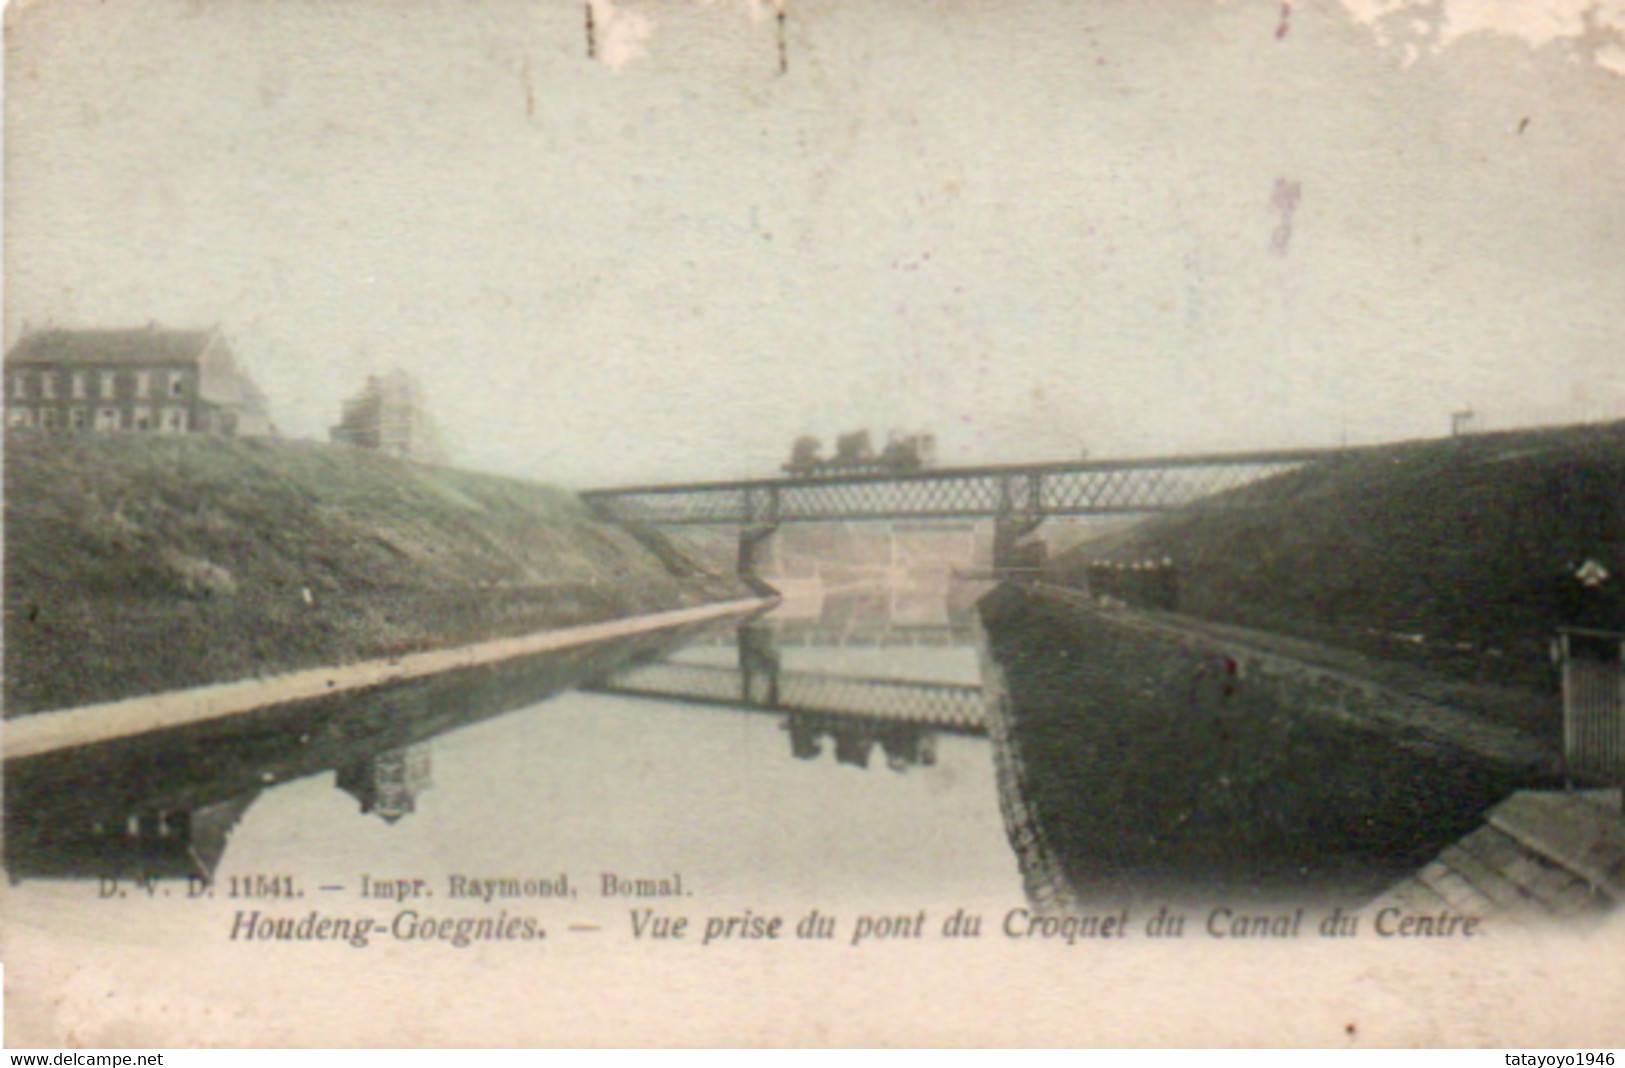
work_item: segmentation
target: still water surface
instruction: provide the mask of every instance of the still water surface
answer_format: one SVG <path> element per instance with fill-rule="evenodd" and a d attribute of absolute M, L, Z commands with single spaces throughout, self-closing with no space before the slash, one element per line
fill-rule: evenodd
<path fill-rule="evenodd" d="M 330 776 L 318 776 L 266 793 L 240 824 L 221 872 L 267 870 L 545 876 L 567 871 L 583 895 L 597 895 L 602 872 L 655 877 L 680 871 L 694 892 L 757 901 L 789 899 L 941 899 L 967 893 L 1019 898 L 1019 879 L 999 813 L 988 743 L 978 739 L 943 737 L 936 765 L 892 772 L 878 759 L 867 769 L 837 765 L 830 753 L 808 762 L 793 759 L 781 717 L 593 693 L 569 692 L 539 705 L 444 736 L 433 745 L 433 783 L 415 813 L 392 825 L 359 813 L 354 799 L 334 788 Z M 973 649 L 917 649 L 850 652 L 813 649 L 786 651 L 785 667 L 959 681 L 977 677 Z M 688 656 L 702 660 L 726 650 L 696 650 Z"/>
<path fill-rule="evenodd" d="M 934 764 L 892 771 L 879 751 L 866 769 L 836 762 L 829 746 L 813 761 L 793 758 L 784 716 L 595 692 L 569 691 L 513 712 L 451 731 L 412 748 L 428 755 L 428 786 L 417 793 L 415 810 L 392 822 L 366 812 L 329 770 L 265 788 L 243 814 L 216 869 L 211 911 L 255 903 L 219 900 L 257 875 L 292 876 L 305 905 L 356 904 L 363 875 L 373 882 L 421 878 L 436 907 L 464 911 L 473 903 L 448 900 L 448 877 L 569 880 L 572 902 L 542 901 L 557 921 L 614 923 L 633 905 L 678 903 L 603 896 L 604 875 L 665 881 L 678 874 L 694 908 L 784 908 L 807 903 L 901 911 L 974 902 L 1020 902 L 1021 879 L 1003 827 L 987 740 L 940 734 Z M 974 647 L 783 650 L 784 670 L 976 684 L 979 677 Z M 153 899 L 126 885 L 126 899 L 100 900 L 104 885 L 86 874 L 81 880 L 26 879 L 13 890 L 12 909 L 44 925 L 67 921 L 93 899 L 99 924 Z M 676 653 L 678 661 L 737 667 L 737 653 L 727 646 L 698 646 Z M 159 897 L 185 897 L 185 884 L 167 882 Z"/>

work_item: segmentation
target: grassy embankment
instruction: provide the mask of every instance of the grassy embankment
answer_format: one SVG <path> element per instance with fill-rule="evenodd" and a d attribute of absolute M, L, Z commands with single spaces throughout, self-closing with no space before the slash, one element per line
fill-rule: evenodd
<path fill-rule="evenodd" d="M 1399 877 L 1481 822 L 1483 811 L 1514 789 L 1543 782 L 1540 771 L 1431 745 L 1392 723 L 1352 724 L 1284 702 L 1260 671 L 1240 671 L 1200 641 L 1175 641 L 1031 591 L 1007 587 L 981 604 L 995 658 L 1007 675 L 1025 803 L 1071 890 L 1090 900 L 1125 893 L 1202 900 L 1318 896 L 1354 901 Z M 1060 555 L 1050 567 L 1055 579 L 1082 586 L 1092 561 L 1174 560 L 1179 578 L 1179 613 L 1259 630 L 1242 641 L 1500 725 L 1555 749 L 1560 722 L 1547 641 L 1578 607 L 1607 618 L 1619 599 L 1576 603 L 1572 566 L 1590 556 L 1618 575 L 1625 566 L 1625 426 L 1417 442 L 1353 452 L 1228 494 L 1230 508 L 1197 508 L 1148 520 Z"/>
<path fill-rule="evenodd" d="M 10 433 L 5 452 L 5 715 L 12 716 L 122 697 L 391 655 L 749 595 L 732 577 L 706 573 L 685 553 L 650 532 L 636 537 L 599 521 L 570 493 L 521 481 L 410 463 L 362 451 L 284 441 Z"/>
<path fill-rule="evenodd" d="M 1114 613 L 1087 613 L 1017 586 L 1004 586 L 980 603 L 994 658 L 1008 687 L 1022 808 L 1052 857 L 1017 835 L 1015 847 L 1084 902 L 1144 899 L 1193 904 L 1298 898 L 1353 903 L 1396 881 L 1479 824 L 1482 811 L 1530 779 L 1529 773 L 1387 730 L 1361 728 L 1284 703 L 1253 674 L 1233 675 L 1209 652 L 1113 622 Z"/>
<path fill-rule="evenodd" d="M 1174 559 L 1178 568 L 1181 613 L 1307 638 L 1372 656 L 1419 665 L 1460 680 L 1550 692 L 1555 683 L 1547 643 L 1560 622 L 1574 622 L 1572 566 L 1591 556 L 1613 571 L 1613 593 L 1586 604 L 1587 622 L 1625 627 L 1625 457 L 1625 422 L 1596 427 L 1475 436 L 1356 451 L 1232 493 L 1235 510 L 1199 510 L 1162 516 L 1059 557 L 1051 567 L 1058 580 L 1081 585 L 1090 560 Z"/>

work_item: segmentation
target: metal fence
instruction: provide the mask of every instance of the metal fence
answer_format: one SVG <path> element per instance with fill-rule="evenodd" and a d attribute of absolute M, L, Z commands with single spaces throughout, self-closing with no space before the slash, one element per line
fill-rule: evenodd
<path fill-rule="evenodd" d="M 984 697 L 980 686 L 935 682 L 849 676 L 803 671 L 778 671 L 754 680 L 736 667 L 660 660 L 622 673 L 606 683 L 587 688 L 595 692 L 691 702 L 745 710 L 798 713 L 919 725 L 942 731 L 978 736 L 986 732 Z M 752 681 L 766 684 L 759 688 L 751 685 Z"/>
<path fill-rule="evenodd" d="M 1300 484 L 1271 477 L 1341 454 L 1338 450 L 1306 449 L 1263 452 L 931 469 L 883 474 L 860 474 L 629 487 L 585 491 L 580 495 L 604 516 L 621 522 L 657 525 L 735 525 L 881 520 L 958 521 L 1018 516 L 1138 515 L 1177 510 L 1203 502 L 1231 508 L 1252 506 L 1298 492 Z M 1255 496 L 1219 496 L 1256 483 Z"/>
<path fill-rule="evenodd" d="M 1564 708 L 1564 765 L 1566 782 L 1572 787 L 1576 785 L 1625 790 L 1625 633 L 1577 628 L 1563 628 L 1558 632 Z"/>

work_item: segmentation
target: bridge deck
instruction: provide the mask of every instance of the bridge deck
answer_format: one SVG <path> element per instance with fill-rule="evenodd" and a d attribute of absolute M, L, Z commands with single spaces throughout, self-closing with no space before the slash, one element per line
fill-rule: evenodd
<path fill-rule="evenodd" d="M 1260 452 L 927 469 L 914 471 L 635 486 L 587 491 L 581 496 L 613 520 L 664 525 L 739 525 L 862 520 L 958 520 L 1030 516 L 1138 514 L 1183 508 L 1312 463 L 1345 454 L 1347 450 L 1304 449 Z"/>

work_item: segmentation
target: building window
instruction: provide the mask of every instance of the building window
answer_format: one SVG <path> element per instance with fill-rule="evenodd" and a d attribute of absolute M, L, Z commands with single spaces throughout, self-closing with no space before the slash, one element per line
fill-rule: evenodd
<path fill-rule="evenodd" d="M 82 372 L 74 372 L 71 377 L 71 392 L 73 399 L 84 399 L 88 396 L 86 374 Z"/>
<path fill-rule="evenodd" d="M 22 372 L 18 372 L 13 375 L 12 382 L 12 397 L 18 399 L 25 398 L 27 394 L 26 387 L 26 374 Z"/>
<path fill-rule="evenodd" d="M 132 416 L 132 428 L 137 431 L 146 432 L 155 429 L 155 424 L 151 408 L 144 406 L 138 406 L 133 409 Z"/>
<path fill-rule="evenodd" d="M 83 430 L 87 428 L 89 424 L 88 413 L 86 409 L 76 407 L 69 410 L 69 425 L 72 430 Z"/>
<path fill-rule="evenodd" d="M 96 414 L 95 429 L 99 431 L 117 431 L 120 427 L 120 414 L 118 409 L 113 407 L 104 407 L 97 410 Z"/>
<path fill-rule="evenodd" d="M 152 373 L 149 371 L 144 370 L 136 372 L 136 382 L 135 395 L 142 398 L 150 397 Z"/>
<path fill-rule="evenodd" d="M 166 407 L 163 411 L 161 430 L 167 433 L 184 433 L 187 429 L 187 414 L 186 409 L 177 407 Z"/>
<path fill-rule="evenodd" d="M 7 417 L 7 425 L 11 427 L 31 427 L 33 423 L 33 414 L 31 409 L 27 407 L 13 407 L 8 410 Z"/>
<path fill-rule="evenodd" d="M 58 427 L 58 410 L 53 407 L 47 407 L 40 410 L 40 426 L 44 429 L 53 430 Z"/>
<path fill-rule="evenodd" d="M 41 395 L 43 399 L 56 399 L 56 374 L 48 371 L 41 374 Z"/>
<path fill-rule="evenodd" d="M 116 376 L 114 372 L 103 372 L 100 376 L 100 394 L 102 399 L 110 400 L 115 398 Z"/>
<path fill-rule="evenodd" d="M 185 377 L 183 372 L 173 371 L 169 373 L 169 397 L 176 398 L 185 396 Z"/>

